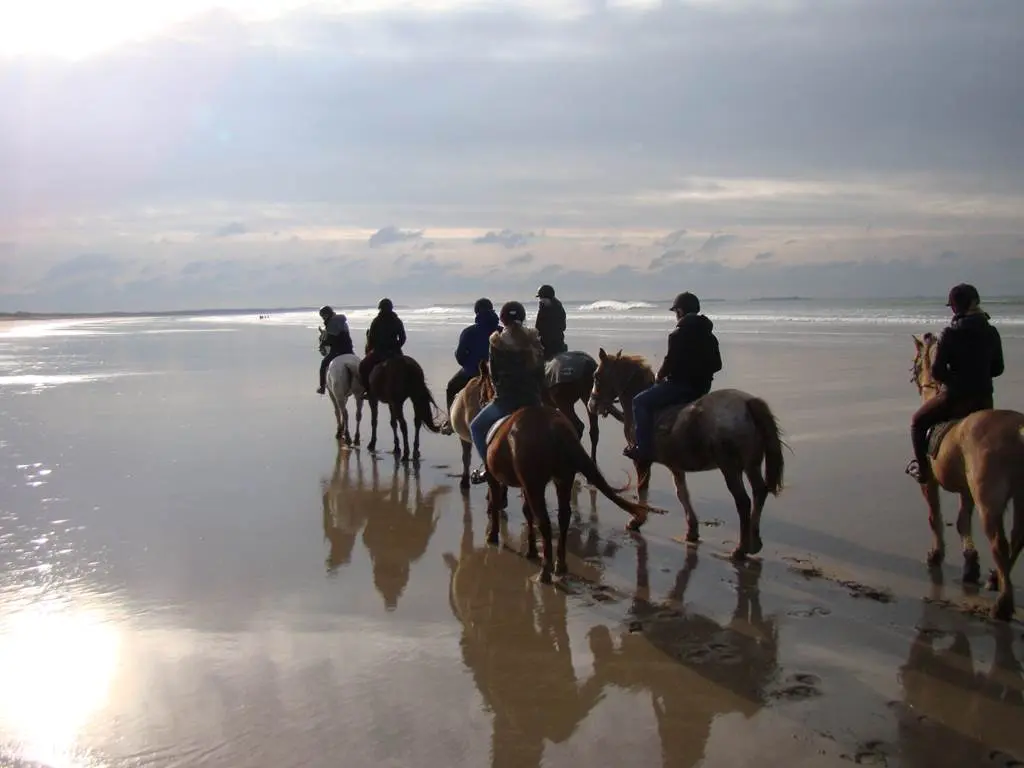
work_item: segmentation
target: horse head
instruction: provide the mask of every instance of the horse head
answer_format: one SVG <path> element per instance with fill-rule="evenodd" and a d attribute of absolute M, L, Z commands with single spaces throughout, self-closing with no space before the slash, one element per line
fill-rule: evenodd
<path fill-rule="evenodd" d="M 931 370 L 932 366 L 933 352 L 938 340 L 934 334 L 928 332 L 920 337 L 914 335 L 915 355 L 911 368 L 911 381 L 917 388 L 921 396 L 926 399 L 933 397 L 940 391 L 940 384 L 934 380 Z"/>
<path fill-rule="evenodd" d="M 587 407 L 593 413 L 600 415 L 607 415 L 613 403 L 627 393 L 627 386 L 633 382 L 642 363 L 639 359 L 627 356 L 623 357 L 621 349 L 613 355 L 608 354 L 602 346 L 598 354 L 598 364 L 593 377 L 593 385 Z"/>

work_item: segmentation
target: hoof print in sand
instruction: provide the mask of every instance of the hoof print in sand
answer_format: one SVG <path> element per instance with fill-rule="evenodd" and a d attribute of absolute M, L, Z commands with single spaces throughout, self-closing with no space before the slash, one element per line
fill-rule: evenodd
<path fill-rule="evenodd" d="M 871 587 L 854 581 L 847 580 L 843 580 L 837 582 L 848 589 L 851 596 L 855 598 L 864 598 L 883 603 L 890 603 L 894 601 L 892 593 L 885 589 Z"/>
<path fill-rule="evenodd" d="M 707 527 L 720 527 L 724 525 L 724 520 L 716 518 L 705 520 L 700 522 L 701 525 Z"/>
<path fill-rule="evenodd" d="M 853 755 L 841 755 L 841 759 L 849 761 L 859 765 L 882 766 L 889 766 L 886 751 L 886 746 L 884 742 L 875 740 L 866 742 L 858 747 L 856 751 Z"/>
<path fill-rule="evenodd" d="M 786 612 L 788 616 L 799 618 L 809 618 L 817 616 L 825 616 L 830 615 L 831 610 L 822 606 L 814 606 L 807 608 L 795 608 Z"/>
<path fill-rule="evenodd" d="M 805 673 L 797 673 L 788 677 L 782 686 L 773 690 L 769 693 L 770 697 L 778 700 L 797 701 L 810 699 L 821 695 L 820 680 L 816 675 Z"/>

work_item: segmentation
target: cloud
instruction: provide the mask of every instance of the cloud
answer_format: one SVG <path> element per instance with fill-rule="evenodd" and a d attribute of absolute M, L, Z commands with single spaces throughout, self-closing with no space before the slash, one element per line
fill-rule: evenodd
<path fill-rule="evenodd" d="M 773 251 L 763 251 L 759 252 L 755 255 L 755 261 L 766 261 L 771 259 L 775 256 Z"/>
<path fill-rule="evenodd" d="M 391 225 L 378 229 L 368 240 L 370 248 L 374 248 L 421 238 L 423 235 L 423 230 L 403 230 Z"/>
<path fill-rule="evenodd" d="M 739 238 L 732 234 L 716 235 L 712 234 L 699 248 L 700 253 L 708 255 L 716 255 L 724 248 L 736 242 Z"/>
<path fill-rule="evenodd" d="M 520 247 L 528 243 L 529 240 L 535 236 L 533 232 L 525 233 L 520 233 L 512 231 L 508 229 L 504 229 L 499 232 L 492 231 L 488 231 L 485 235 L 477 237 L 472 240 L 473 244 L 483 245 L 498 244 L 510 249 Z"/>
<path fill-rule="evenodd" d="M 660 238 L 656 238 L 653 243 L 654 245 L 665 248 L 671 248 L 680 242 L 687 234 L 687 229 L 677 229 Z"/>
<path fill-rule="evenodd" d="M 216 229 L 212 235 L 216 238 L 222 238 L 245 234 L 249 231 L 245 224 L 241 222 L 230 222 Z"/>
<path fill-rule="evenodd" d="M 666 251 L 659 256 L 651 260 L 648 268 L 652 270 L 660 269 L 668 265 L 676 263 L 686 258 L 687 252 L 684 248 Z"/>
<path fill-rule="evenodd" d="M 961 255 L 955 251 L 949 250 L 944 250 L 938 255 L 938 259 L 942 261 L 951 261 L 960 259 Z"/>
<path fill-rule="evenodd" d="M 507 263 L 510 266 L 520 266 L 532 263 L 535 259 L 534 254 L 529 252 L 525 252 L 514 257 L 508 260 Z"/>

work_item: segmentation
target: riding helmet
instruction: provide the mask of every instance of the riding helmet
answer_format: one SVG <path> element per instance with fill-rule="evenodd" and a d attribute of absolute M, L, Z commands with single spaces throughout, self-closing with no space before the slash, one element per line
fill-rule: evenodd
<path fill-rule="evenodd" d="M 963 313 L 970 309 L 971 305 L 975 303 L 980 303 L 980 296 L 974 285 L 964 283 L 953 286 L 948 295 L 947 306 L 951 308 L 958 313 Z"/>
<path fill-rule="evenodd" d="M 334 314 L 334 310 L 329 305 L 325 305 L 320 308 L 319 313 L 320 317 L 326 320 Z"/>
<path fill-rule="evenodd" d="M 548 299 L 555 299 L 555 293 L 554 289 L 551 285 L 545 284 L 538 289 L 536 296 L 537 298 Z"/>
<path fill-rule="evenodd" d="M 515 323 L 522 324 L 526 318 L 526 313 L 525 309 L 521 303 L 517 301 L 510 301 L 503 304 L 500 314 L 500 319 L 504 324 Z"/>
<path fill-rule="evenodd" d="M 669 311 L 681 311 L 685 314 L 700 313 L 700 302 L 697 296 L 689 292 L 684 292 L 677 295 Z"/>
<path fill-rule="evenodd" d="M 378 306 L 378 310 L 383 311 L 393 311 L 394 307 L 392 301 L 388 298 L 384 298 L 380 300 Z"/>
<path fill-rule="evenodd" d="M 479 298 L 474 305 L 474 313 L 479 314 L 484 312 L 493 311 L 493 305 L 490 299 L 486 298 Z"/>

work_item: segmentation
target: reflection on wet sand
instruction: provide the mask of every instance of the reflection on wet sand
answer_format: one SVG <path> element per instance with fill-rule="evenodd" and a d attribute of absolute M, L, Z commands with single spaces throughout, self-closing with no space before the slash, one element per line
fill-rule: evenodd
<path fill-rule="evenodd" d="M 715 717 L 738 711 L 750 718 L 767 702 L 767 688 L 777 672 L 778 632 L 774 619 L 763 618 L 758 593 L 759 563 L 737 566 L 739 582 L 733 619 L 724 627 L 706 616 L 679 611 L 690 575 L 698 563 L 692 549 L 664 605 L 649 599 L 646 544 L 638 537 L 638 582 L 630 613 L 632 621 L 617 643 L 607 625 L 593 626 L 587 634 L 593 656 L 593 672 L 583 683 L 577 679 L 571 654 L 567 618 L 573 597 L 561 589 L 532 584 L 529 563 L 513 552 L 474 545 L 471 512 L 466 507 L 460 556 L 444 555 L 451 572 L 450 608 L 463 626 L 462 655 L 488 708 L 493 712 L 492 766 L 541 766 L 545 741 L 566 742 L 599 702 L 614 688 L 649 692 L 661 742 L 662 766 L 691 766 L 700 761 Z M 570 589 L 605 591 L 583 564 L 571 568 Z M 508 545 L 508 529 L 502 531 L 503 544 Z"/>
<path fill-rule="evenodd" d="M 361 452 L 340 448 L 334 473 L 323 497 L 324 536 L 331 544 L 327 562 L 328 572 L 350 562 L 356 537 L 362 529 L 362 539 L 372 561 L 374 583 L 388 611 L 394 610 L 409 580 L 411 565 L 425 554 L 438 522 L 437 498 L 451 490 L 449 485 L 437 486 L 424 495 L 419 474 L 406 464 L 395 461 L 389 487 L 382 491 L 379 462 L 370 457 L 370 483 L 365 482 Z M 355 473 L 351 466 L 353 454 L 355 458 Z"/>
<path fill-rule="evenodd" d="M 905 664 L 900 669 L 899 676 L 903 689 L 903 701 L 894 703 L 898 718 L 898 751 L 904 765 L 914 768 L 929 768 L 940 765 L 973 766 L 989 765 L 999 768 L 1024 765 L 1024 670 L 1014 652 L 1014 628 L 1001 623 L 988 625 L 987 632 L 977 633 L 977 625 L 951 616 L 949 610 L 926 602 Z M 979 646 L 989 638 L 994 642 L 993 660 L 985 670 L 976 670 L 974 643 Z M 894 751 L 883 743 L 872 742 L 862 746 L 862 752 L 884 754 Z"/>
<path fill-rule="evenodd" d="M 767 702 L 767 688 L 778 670 L 778 630 L 775 620 L 763 618 L 759 598 L 760 562 L 735 565 L 738 578 L 735 607 L 731 621 L 724 626 L 704 615 L 682 611 L 684 592 L 697 563 L 696 550 L 688 550 L 686 561 L 665 601 L 658 605 L 649 599 L 646 542 L 638 537 L 637 590 L 632 604 L 630 628 L 621 634 L 618 649 L 608 627 L 599 624 L 589 632 L 596 676 L 603 686 L 616 686 L 629 690 L 649 691 L 661 741 L 663 767 L 690 766 L 701 761 L 714 718 L 724 713 L 739 712 L 749 718 Z"/>

